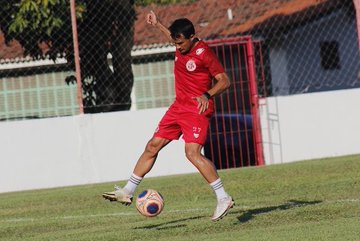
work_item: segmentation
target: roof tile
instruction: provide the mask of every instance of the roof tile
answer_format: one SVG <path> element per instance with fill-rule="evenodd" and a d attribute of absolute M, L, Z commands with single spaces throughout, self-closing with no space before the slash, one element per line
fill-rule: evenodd
<path fill-rule="evenodd" d="M 139 7 L 136 9 L 138 16 L 135 25 L 135 45 L 147 45 L 153 43 L 164 43 L 168 40 L 159 34 L 156 29 L 148 27 L 145 23 L 146 14 L 152 9 L 164 25 L 169 26 L 174 19 L 186 17 L 191 20 L 194 24 L 197 34 L 200 38 L 209 39 L 220 37 L 225 37 L 231 35 L 241 34 L 249 30 L 259 24 L 277 15 L 289 15 L 331 0 L 216 0 L 199 0 L 192 3 L 170 5 Z M 228 9 L 231 9 L 233 19 L 228 19 Z"/>
<path fill-rule="evenodd" d="M 194 24 L 198 37 L 205 39 L 223 38 L 223 37 L 243 34 L 248 31 L 265 22 L 274 22 L 284 24 L 281 19 L 276 22 L 272 21 L 272 18 L 288 16 L 305 10 L 306 9 L 325 3 L 341 2 L 341 0 L 199 0 L 192 3 L 188 3 L 167 5 L 152 5 L 144 7 L 136 7 L 137 19 L 135 23 L 134 40 L 135 48 L 146 48 L 147 45 L 156 44 L 165 44 L 169 41 L 154 27 L 149 27 L 145 20 L 147 14 L 152 10 L 156 13 L 158 17 L 165 26 L 169 26 L 175 19 L 185 17 L 191 20 Z M 5 46 L 3 34 L 0 31 L 0 59 L 14 58 L 23 56 L 23 49 L 16 41 L 12 41 L 9 46 Z M 232 20 L 228 16 L 228 9 L 231 9 L 232 15 Z"/>

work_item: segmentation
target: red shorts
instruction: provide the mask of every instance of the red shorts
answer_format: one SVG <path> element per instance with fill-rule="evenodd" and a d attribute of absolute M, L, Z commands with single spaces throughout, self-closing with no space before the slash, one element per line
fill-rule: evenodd
<path fill-rule="evenodd" d="M 175 104 L 173 104 L 167 111 L 161 120 L 154 134 L 154 137 L 158 137 L 170 140 L 178 140 L 181 135 L 183 135 L 183 138 L 186 143 L 197 143 L 203 146 L 206 141 L 210 118 L 213 112 L 209 110 L 202 114 L 195 113 L 191 111 L 185 110 Z"/>

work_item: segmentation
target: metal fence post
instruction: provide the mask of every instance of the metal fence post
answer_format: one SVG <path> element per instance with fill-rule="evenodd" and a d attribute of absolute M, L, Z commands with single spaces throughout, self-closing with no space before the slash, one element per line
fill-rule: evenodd
<path fill-rule="evenodd" d="M 262 140 L 261 127 L 260 123 L 259 110 L 259 100 L 257 86 L 255 66 L 253 41 L 251 37 L 248 37 L 246 43 L 248 67 L 249 81 L 250 89 L 251 109 L 253 129 L 255 149 L 257 165 L 263 165 L 265 164 L 264 160 Z"/>
<path fill-rule="evenodd" d="M 74 50 L 75 66 L 77 85 L 77 95 L 79 106 L 79 110 L 80 114 L 84 114 L 83 105 L 82 89 L 81 74 L 80 63 L 79 50 L 78 39 L 77 26 L 76 19 L 75 4 L 75 0 L 70 0 L 71 17 L 72 21 L 72 26 L 73 40 Z"/>

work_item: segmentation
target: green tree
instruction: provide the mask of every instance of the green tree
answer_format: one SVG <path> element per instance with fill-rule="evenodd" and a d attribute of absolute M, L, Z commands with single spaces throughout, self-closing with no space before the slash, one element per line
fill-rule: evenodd
<path fill-rule="evenodd" d="M 78 34 L 83 92 L 84 112 L 89 113 L 122 110 L 128 110 L 132 104 L 130 96 L 133 84 L 133 76 L 131 66 L 131 51 L 133 44 L 133 30 L 135 18 L 134 0 L 76 0 L 76 11 L 78 27 Z M 69 64 L 74 67 L 73 43 L 69 0 L 20 0 L 16 1 L 0 0 L 0 27 L 5 36 L 6 43 L 13 39 L 17 39 L 23 47 L 26 55 L 31 55 L 34 59 L 43 58 L 48 55 L 54 60 L 59 56 L 65 56 Z M 48 43 L 49 50 L 45 53 L 38 47 L 41 42 Z M 113 70 L 109 68 L 107 54 L 112 53 Z M 66 78 L 67 83 L 76 81 L 74 76 L 70 76 Z"/>

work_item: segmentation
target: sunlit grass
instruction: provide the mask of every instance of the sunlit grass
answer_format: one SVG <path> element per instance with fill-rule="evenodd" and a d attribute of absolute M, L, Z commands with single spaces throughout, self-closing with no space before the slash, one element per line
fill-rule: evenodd
<path fill-rule="evenodd" d="M 211 189 L 199 174 L 179 175 L 144 179 L 136 193 L 140 193 L 143 189 L 152 188 L 161 192 L 165 199 L 165 208 L 159 216 L 154 218 L 146 218 L 137 213 L 134 205 L 127 207 L 105 201 L 101 197 L 101 192 L 111 190 L 114 183 L 109 183 L 33 191 L 0 194 L 0 240 L 77 240 L 186 240 L 190 241 L 197 240 L 205 241 L 220 240 L 359 240 L 360 214 L 360 155 L 299 162 L 288 164 L 225 170 L 219 172 L 226 189 L 235 199 L 236 205 L 224 219 L 215 223 L 209 221 L 216 203 Z M 124 185 L 125 181 L 120 181 L 116 184 Z"/>

